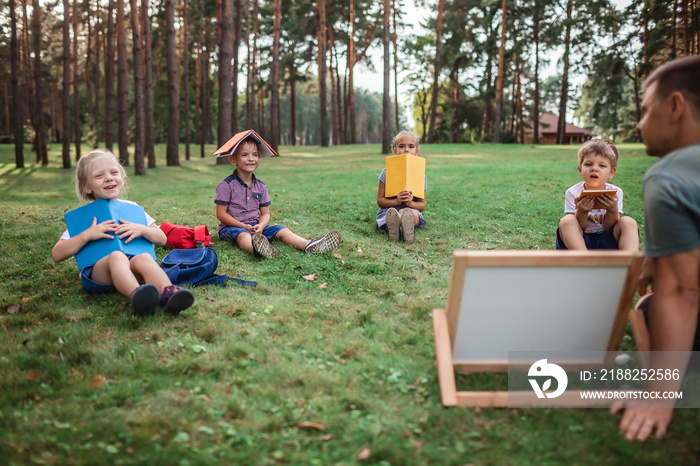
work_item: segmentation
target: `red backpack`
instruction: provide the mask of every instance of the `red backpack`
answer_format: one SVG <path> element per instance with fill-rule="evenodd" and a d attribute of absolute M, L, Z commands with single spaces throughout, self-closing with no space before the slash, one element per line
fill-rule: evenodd
<path fill-rule="evenodd" d="M 160 229 L 166 234 L 167 239 L 166 246 L 182 249 L 200 248 L 213 245 L 207 226 L 201 225 L 194 228 L 188 226 L 176 225 L 164 222 L 160 225 Z"/>

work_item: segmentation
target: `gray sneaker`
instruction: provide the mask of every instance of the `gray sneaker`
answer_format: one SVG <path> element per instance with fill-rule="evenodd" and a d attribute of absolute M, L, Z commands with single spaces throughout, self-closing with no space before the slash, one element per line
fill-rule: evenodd
<path fill-rule="evenodd" d="M 258 255 L 269 259 L 274 258 L 278 256 L 278 252 L 270 244 L 267 238 L 263 234 L 257 233 L 252 236 L 252 242 L 254 253 Z"/>
<path fill-rule="evenodd" d="M 398 211 L 394 208 L 389 208 L 386 213 L 386 225 L 388 236 L 389 241 L 395 242 L 399 242 L 400 232 L 400 219 Z"/>
<path fill-rule="evenodd" d="M 405 243 L 410 244 L 414 241 L 415 237 L 414 231 L 415 221 L 413 210 L 409 208 L 406 208 L 401 211 L 400 220 L 402 230 Z"/>
<path fill-rule="evenodd" d="M 341 239 L 339 231 L 331 231 L 323 236 L 309 240 L 305 248 L 305 253 L 319 254 L 331 251 L 335 249 L 339 246 Z"/>

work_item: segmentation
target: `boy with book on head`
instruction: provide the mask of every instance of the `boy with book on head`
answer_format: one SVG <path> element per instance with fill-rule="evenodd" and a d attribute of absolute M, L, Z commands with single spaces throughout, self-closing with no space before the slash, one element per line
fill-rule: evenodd
<path fill-rule="evenodd" d="M 636 221 L 630 217 L 623 217 L 623 193 L 620 188 L 607 182 L 616 174 L 619 153 L 614 144 L 607 140 L 594 139 L 582 144 L 578 152 L 578 170 L 583 180 L 568 189 L 565 196 L 565 216 L 561 219 L 557 230 L 556 249 L 582 250 L 601 249 L 639 250 L 639 235 Z"/>
<path fill-rule="evenodd" d="M 125 245 L 143 239 L 157 246 L 164 246 L 167 238 L 152 218 L 141 209 L 140 216 L 145 219 L 145 224 L 128 221 L 122 218 L 114 218 L 98 222 L 96 217 L 81 219 L 80 224 L 89 226 L 76 234 L 66 230 L 53 248 L 52 259 L 57 263 L 76 255 L 81 263 L 81 250 L 100 241 L 106 241 L 110 244 L 102 249 L 98 247 L 88 264 L 80 269 L 81 286 L 88 292 L 107 292 L 118 291 L 132 300 L 132 310 L 135 315 L 141 316 L 154 314 L 158 306 L 167 313 L 175 315 L 194 304 L 194 296 L 189 290 L 173 284 L 155 260 L 155 255 L 144 252 L 133 255 L 121 250 L 114 250 L 113 243 L 122 240 Z M 118 203 L 114 210 L 127 211 L 129 206 L 137 207 L 136 203 L 121 198 L 126 182 L 126 172 L 111 151 L 96 149 L 79 160 L 75 174 L 76 191 L 79 198 L 92 206 L 100 202 Z M 66 214 L 67 223 L 70 217 Z"/>
<path fill-rule="evenodd" d="M 266 185 L 253 174 L 258 165 L 261 155 L 275 155 L 270 146 L 252 130 L 237 134 L 213 155 L 220 156 L 229 156 L 230 163 L 236 167 L 232 173 L 217 185 L 215 197 L 217 219 L 221 222 L 218 227 L 220 239 L 235 242 L 240 249 L 267 258 L 277 257 L 277 252 L 269 242 L 276 238 L 307 253 L 319 254 L 334 250 L 339 246 L 341 237 L 338 231 L 332 231 L 320 237 L 308 240 L 294 233 L 282 225 L 269 226 L 271 202 Z"/>
<path fill-rule="evenodd" d="M 422 198 L 414 195 L 413 191 L 405 189 L 397 193 L 387 197 L 387 170 L 385 167 L 380 174 L 377 195 L 377 204 L 380 208 L 377 214 L 376 220 L 379 231 L 387 233 L 389 241 L 397 242 L 402 238 L 408 245 L 415 240 L 415 227 L 423 227 L 426 223 L 423 218 L 422 213 L 426 206 L 427 179 L 424 174 L 422 179 L 423 189 Z M 393 151 L 395 155 L 407 154 L 411 156 L 419 156 L 419 146 L 420 142 L 417 136 L 411 131 L 402 131 L 395 136 L 392 143 Z"/>

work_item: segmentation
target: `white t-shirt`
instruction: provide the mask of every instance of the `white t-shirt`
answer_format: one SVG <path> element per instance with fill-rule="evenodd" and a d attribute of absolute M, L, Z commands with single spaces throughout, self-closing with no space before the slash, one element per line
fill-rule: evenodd
<path fill-rule="evenodd" d="M 593 209 L 588 212 L 587 224 L 585 230 L 586 233 L 593 233 L 604 230 L 603 224 L 605 219 L 606 209 Z M 565 196 L 565 213 L 570 214 L 575 214 L 576 210 L 575 199 L 579 197 L 584 188 L 585 182 L 581 181 L 568 189 Z M 609 183 L 605 183 L 604 189 L 615 189 L 618 203 L 618 211 L 621 216 L 623 212 L 623 191 L 618 187 Z"/>
<path fill-rule="evenodd" d="M 155 219 L 152 218 L 149 214 L 145 212 L 146 220 L 147 223 L 149 227 L 153 224 L 155 223 Z M 66 229 L 60 238 L 62 240 L 67 240 L 71 237 L 68 230 Z M 118 199 L 119 202 L 123 202 L 128 203 L 134 205 L 139 205 L 133 201 L 127 200 Z"/>

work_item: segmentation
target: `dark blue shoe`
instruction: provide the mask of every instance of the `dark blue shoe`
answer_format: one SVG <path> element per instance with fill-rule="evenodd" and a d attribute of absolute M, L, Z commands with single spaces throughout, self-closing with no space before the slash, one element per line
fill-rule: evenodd
<path fill-rule="evenodd" d="M 152 284 L 143 284 L 137 288 L 131 293 L 132 305 L 132 311 L 134 315 L 143 316 L 153 315 L 155 313 L 159 298 L 159 295 L 156 287 Z"/>

